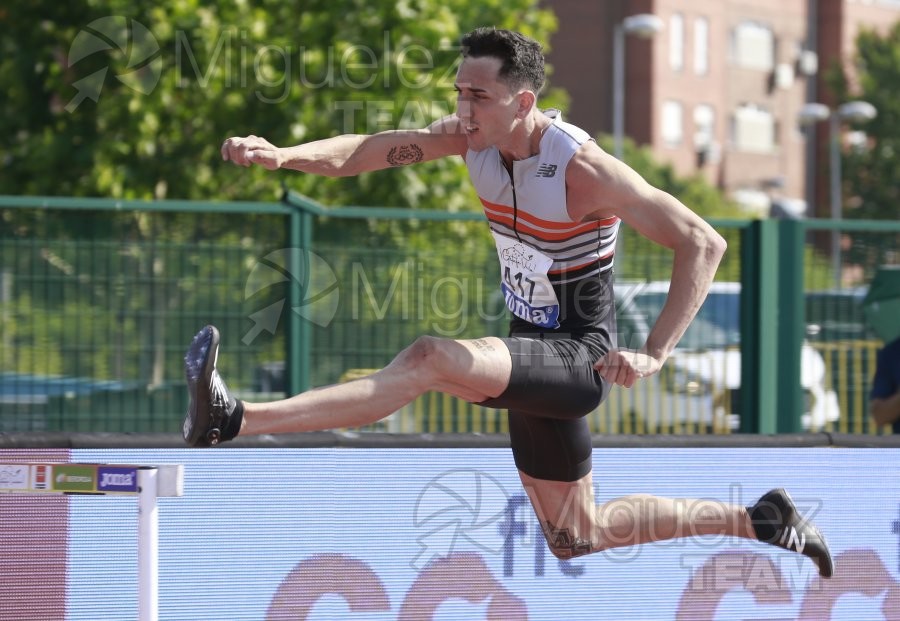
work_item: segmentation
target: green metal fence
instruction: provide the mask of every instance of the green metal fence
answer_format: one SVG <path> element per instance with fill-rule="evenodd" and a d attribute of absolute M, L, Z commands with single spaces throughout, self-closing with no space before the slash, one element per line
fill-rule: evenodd
<path fill-rule="evenodd" d="M 793 243 L 815 248 L 830 248 L 833 236 L 838 236 L 840 255 L 828 257 L 826 267 L 821 256 L 807 252 L 801 287 L 805 311 L 803 319 L 807 342 L 822 355 L 825 362 L 827 386 L 838 396 L 841 419 L 827 426 L 825 430 L 846 433 L 874 433 L 878 431 L 868 412 L 868 395 L 878 350 L 885 344 L 865 321 L 862 303 L 877 269 L 884 265 L 900 265 L 900 222 L 848 221 L 828 221 L 808 220 L 800 223 L 787 233 L 794 239 Z"/>
<path fill-rule="evenodd" d="M 179 362 L 191 334 L 212 319 L 231 337 L 247 322 L 243 289 L 248 265 L 269 251 L 292 244 L 290 221 L 297 218 L 296 211 L 279 203 L 214 204 L 175 201 L 155 202 L 19 197 L 5 197 L 0 207 L 0 431 L 176 431 L 187 401 Z M 221 364 L 239 386 L 250 386 L 256 360 L 270 355 L 284 360 L 284 345 L 260 343 L 243 347 L 238 356 L 225 358 Z"/>
<path fill-rule="evenodd" d="M 38 430 L 79 431 L 178 431 L 187 399 L 181 375 L 181 355 L 194 332 L 207 322 L 219 326 L 223 336 L 219 365 L 228 383 L 245 399 L 270 398 L 356 377 L 381 367 L 421 333 L 458 338 L 505 333 L 507 317 L 496 283 L 499 277 L 492 243 L 481 215 L 354 207 L 327 209 L 304 197 L 288 194 L 282 203 L 145 202 L 63 198 L 0 197 L 0 432 Z M 739 283 L 741 330 L 739 341 L 718 349 L 679 352 L 661 374 L 631 390 L 618 389 L 588 420 L 599 433 L 706 433 L 795 431 L 824 428 L 855 433 L 875 432 L 864 413 L 875 340 L 830 338 L 846 312 L 803 296 L 832 288 L 832 261 L 817 234 L 833 225 L 864 240 L 865 253 L 848 253 L 846 260 L 865 285 L 879 264 L 891 261 L 900 228 L 896 223 L 851 223 L 714 221 L 729 241 L 729 252 L 717 278 L 722 284 Z M 438 394 L 428 394 L 371 428 L 401 432 L 505 432 L 506 415 Z M 615 277 L 625 292 L 634 284 L 666 280 L 671 269 L 671 255 L 622 227 Z M 800 381 L 804 344 L 814 347 L 824 372 L 811 388 Z M 647 318 L 626 305 L 620 309 L 620 339 L 633 339 Z M 818 398 L 838 402 L 839 416 L 820 424 L 803 418 Z M 806 336 L 807 324 L 817 323 L 820 331 Z"/>

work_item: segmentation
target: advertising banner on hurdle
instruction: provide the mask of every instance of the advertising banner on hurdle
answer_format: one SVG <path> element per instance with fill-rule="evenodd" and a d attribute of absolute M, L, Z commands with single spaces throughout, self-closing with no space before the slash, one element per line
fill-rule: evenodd
<path fill-rule="evenodd" d="M 140 465 L 58 462 L 37 463 L 12 461 L 3 462 L 3 452 L 0 450 L 0 494 L 24 495 L 132 496 L 137 498 L 137 536 L 135 542 L 137 577 L 137 620 L 142 621 L 158 621 L 158 557 L 159 521 L 157 498 L 183 496 L 183 465 L 144 466 Z M 36 606 L 40 611 L 31 608 L 28 599 L 22 598 L 18 602 L 0 601 L 3 618 L 42 621 L 46 606 Z M 23 531 L 41 526 L 27 524 L 26 512 L 18 524 L 15 515 L 8 515 L 8 508 L 0 505 L 0 528 Z M 110 523 L 106 526 L 114 533 L 119 529 L 117 524 Z M 34 578 L 33 574 L 26 574 L 25 579 Z"/>
<path fill-rule="evenodd" d="M 113 466 L 100 464 L 36 463 L 27 464 L 15 463 L 0 463 L 0 493 L 61 493 L 138 495 L 140 491 L 138 484 L 139 471 L 144 467 L 119 465 Z"/>

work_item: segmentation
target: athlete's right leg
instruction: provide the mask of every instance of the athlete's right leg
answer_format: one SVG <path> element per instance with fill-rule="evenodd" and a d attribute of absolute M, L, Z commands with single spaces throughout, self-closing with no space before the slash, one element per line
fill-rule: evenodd
<path fill-rule="evenodd" d="M 202 445 L 230 439 L 239 433 L 245 435 L 302 432 L 361 426 L 380 420 L 429 390 L 444 392 L 474 402 L 484 401 L 502 393 L 508 384 L 511 370 L 510 354 L 503 341 L 493 337 L 471 340 L 457 340 L 421 337 L 395 357 L 389 365 L 370 376 L 346 383 L 314 389 L 284 400 L 266 403 L 243 403 L 233 398 L 215 369 L 219 335 L 215 327 L 207 326 L 194 339 L 184 360 L 191 399 L 183 430 L 185 440 L 192 445 Z"/>
<path fill-rule="evenodd" d="M 470 340 L 454 340 L 423 336 L 401 352 L 385 367 L 369 376 L 348 382 L 314 389 L 281 401 L 245 405 L 244 426 L 241 433 L 246 435 L 299 432 L 362 426 L 384 418 L 428 391 L 444 392 L 472 402 L 479 402 L 501 394 L 508 384 L 511 365 L 508 351 L 501 340 L 493 337 Z"/>

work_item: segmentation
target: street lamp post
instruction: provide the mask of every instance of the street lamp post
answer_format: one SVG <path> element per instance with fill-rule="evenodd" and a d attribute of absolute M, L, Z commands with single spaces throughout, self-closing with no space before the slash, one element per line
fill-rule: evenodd
<path fill-rule="evenodd" d="M 617 24 L 614 31 L 613 72 L 614 93 L 613 112 L 614 155 L 619 161 L 623 159 L 624 113 L 625 107 L 625 35 L 633 34 L 642 38 L 650 38 L 663 29 L 663 24 L 660 18 L 651 14 L 637 14 L 625 18 L 621 23 Z"/>
<path fill-rule="evenodd" d="M 829 120 L 830 218 L 837 221 L 842 219 L 842 198 L 841 194 L 842 166 L 840 150 L 840 122 L 858 122 L 870 120 L 876 117 L 878 111 L 871 103 L 863 101 L 850 101 L 833 110 L 821 103 L 807 103 L 800 109 L 799 117 L 800 123 L 807 124 Z M 840 288 L 842 283 L 841 273 L 842 267 L 840 231 L 836 229 L 831 231 L 831 255 L 836 288 Z"/>

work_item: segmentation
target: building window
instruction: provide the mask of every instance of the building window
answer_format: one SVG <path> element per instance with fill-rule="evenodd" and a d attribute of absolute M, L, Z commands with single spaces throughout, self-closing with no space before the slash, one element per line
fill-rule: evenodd
<path fill-rule="evenodd" d="M 771 153 L 777 146 L 777 124 L 773 115 L 768 111 L 760 107 L 750 104 L 744 104 L 736 109 L 732 118 L 730 141 L 736 150 L 755 153 Z"/>
<path fill-rule="evenodd" d="M 669 56 L 670 68 L 675 71 L 682 71 L 684 64 L 684 20 L 682 15 L 676 13 L 671 16 L 668 30 L 669 36 Z"/>
<path fill-rule="evenodd" d="M 737 25 L 731 32 L 729 47 L 730 58 L 733 64 L 745 68 L 766 71 L 770 71 L 774 68 L 775 60 L 775 39 L 772 29 L 760 23 L 749 21 L 744 21 Z"/>
<path fill-rule="evenodd" d="M 682 103 L 675 101 L 664 101 L 662 109 L 662 136 L 664 144 L 669 147 L 675 147 L 681 144 L 683 137 L 683 120 Z"/>
<path fill-rule="evenodd" d="M 694 44 L 693 48 L 694 64 L 694 70 L 697 75 L 704 75 L 708 73 L 709 69 L 709 24 L 707 18 L 702 17 L 695 19 L 694 26 Z"/>
<path fill-rule="evenodd" d="M 698 151 L 711 149 L 715 141 L 715 110 L 711 105 L 703 104 L 695 106 L 693 115 L 694 125 L 694 146 Z"/>

